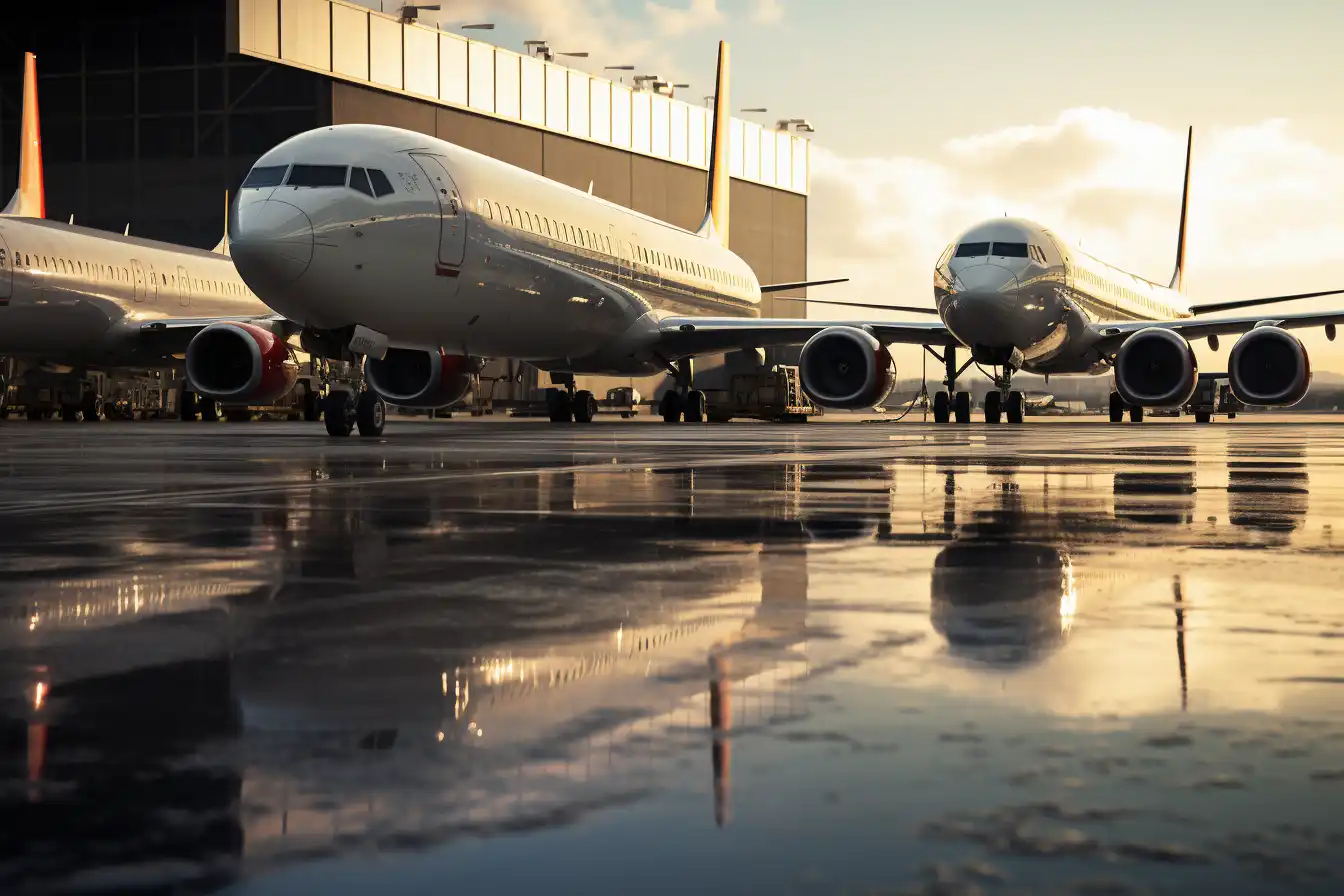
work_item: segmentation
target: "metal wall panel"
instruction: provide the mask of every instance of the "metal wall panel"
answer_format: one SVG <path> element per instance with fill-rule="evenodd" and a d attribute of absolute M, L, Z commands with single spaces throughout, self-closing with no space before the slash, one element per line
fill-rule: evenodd
<path fill-rule="evenodd" d="M 651 94 L 645 92 L 637 91 L 631 94 L 631 146 L 636 152 L 649 153 L 651 149 Z"/>
<path fill-rule="evenodd" d="M 809 188 L 809 159 L 810 143 L 804 139 L 793 137 L 792 156 L 793 173 L 792 178 L 792 190 L 801 193 L 807 193 Z"/>
<path fill-rule="evenodd" d="M 546 123 L 547 127 L 563 131 L 568 127 L 567 71 L 562 67 L 547 64 L 546 69 Z"/>
<path fill-rule="evenodd" d="M 369 15 L 367 11 L 334 3 L 331 8 L 332 22 L 331 50 L 332 54 L 332 68 L 335 73 L 365 81 L 369 79 L 368 35 Z"/>
<path fill-rule="evenodd" d="M 631 156 L 631 207 L 638 211 L 685 229 L 693 229 L 699 226 L 703 217 L 707 180 L 707 172 L 646 156 Z"/>
<path fill-rule="evenodd" d="M 709 137 L 706 124 L 707 120 L 707 111 L 704 107 L 690 106 L 687 111 L 688 117 L 688 159 L 689 163 L 698 167 L 703 167 L 707 165 Z"/>
<path fill-rule="evenodd" d="M 279 0 L 239 0 L 239 11 L 238 34 L 240 51 L 273 57 L 280 57 Z"/>
<path fill-rule="evenodd" d="M 325 0 L 281 0 L 280 13 L 280 55 L 287 60 L 311 67 L 329 71 L 331 67 L 330 3 Z"/>
<path fill-rule="evenodd" d="M 403 89 L 403 69 L 402 64 L 403 42 L 403 29 L 400 22 L 391 20 L 378 16 L 371 16 L 369 32 L 369 56 L 370 80 L 375 84 L 396 89 Z"/>
<path fill-rule="evenodd" d="M 621 85 L 611 84 L 611 143 L 615 146 L 629 148 L 632 144 L 632 95 L 630 89 Z"/>
<path fill-rule="evenodd" d="M 760 139 L 761 131 L 760 126 L 747 121 L 742 127 L 742 175 L 744 179 L 753 180 L 759 180 L 760 164 Z"/>
<path fill-rule="evenodd" d="M 743 177 L 743 122 L 733 118 L 730 123 L 729 136 L 729 167 L 731 177 Z"/>
<path fill-rule="evenodd" d="M 495 52 L 495 112 L 500 115 L 515 119 L 521 117 L 521 57 L 517 54 L 497 48 Z"/>
<path fill-rule="evenodd" d="M 412 93 L 438 98 L 438 69 L 437 32 L 420 26 L 411 25 L 403 29 L 403 49 L 405 90 Z"/>
<path fill-rule="evenodd" d="M 588 137 L 591 133 L 589 101 L 590 97 L 589 78 L 585 73 L 570 71 L 568 89 L 568 129 L 569 133 L 579 137 Z"/>
<path fill-rule="evenodd" d="M 629 208 L 631 201 L 631 153 L 612 148 L 597 146 L 589 142 L 548 133 L 544 137 L 544 176 L 581 190 L 587 190 L 590 183 L 596 196 Z"/>
<path fill-rule="evenodd" d="M 381 90 L 336 80 L 332 85 L 332 124 L 363 123 L 387 125 L 426 134 L 434 134 L 436 125 L 435 106 L 412 98 L 393 95 Z"/>
<path fill-rule="evenodd" d="M 504 121 L 444 107 L 425 106 L 435 111 L 434 136 L 535 173 L 541 173 L 543 158 L 543 131 Z"/>
<path fill-rule="evenodd" d="M 657 156 L 665 158 L 670 158 L 670 101 L 665 97 L 654 94 L 651 98 L 651 109 L 650 113 L 652 129 L 651 153 Z"/>
<path fill-rule="evenodd" d="M 776 160 L 776 141 L 772 132 L 761 130 L 759 144 L 759 179 L 762 184 L 774 185 Z"/>
<path fill-rule="evenodd" d="M 439 96 L 441 100 L 463 106 L 468 105 L 468 41 L 457 36 L 445 33 L 439 33 Z"/>
<path fill-rule="evenodd" d="M 789 134 L 784 132 L 777 132 L 775 136 L 776 144 L 776 161 L 775 186 L 787 189 L 791 187 L 792 177 L 792 159 L 791 155 L 793 140 Z"/>
<path fill-rule="evenodd" d="M 594 78 L 590 80 L 590 135 L 592 139 L 606 143 L 611 143 L 611 97 L 612 85 L 604 79 Z"/>
<path fill-rule="evenodd" d="M 688 128 L 688 108 L 685 103 L 673 101 L 670 108 L 670 157 L 675 161 L 686 162 L 689 156 L 687 126 Z"/>
<path fill-rule="evenodd" d="M 469 41 L 468 68 L 469 105 L 473 108 L 488 112 L 493 112 L 495 95 L 494 84 L 494 46 L 474 41 Z"/>
<path fill-rule="evenodd" d="M 545 64 L 535 57 L 527 56 L 521 58 L 521 117 L 524 122 L 540 126 L 545 126 Z"/>

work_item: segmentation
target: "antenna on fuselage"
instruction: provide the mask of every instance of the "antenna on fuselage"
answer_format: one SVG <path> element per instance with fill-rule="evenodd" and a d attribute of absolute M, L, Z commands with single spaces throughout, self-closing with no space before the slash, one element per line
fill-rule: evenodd
<path fill-rule="evenodd" d="M 589 195 L 592 195 L 594 186 L 594 181 L 590 180 L 590 183 L 587 191 Z"/>
<path fill-rule="evenodd" d="M 123 235 L 129 236 L 129 228 L 130 226 L 128 221 L 124 229 Z"/>
<path fill-rule="evenodd" d="M 1184 293 L 1183 278 L 1185 262 L 1186 237 L 1193 138 L 1193 127 L 1190 127 L 1188 132 L 1185 174 L 1181 205 L 1181 210 L 1175 268 L 1170 284 L 1171 289 Z"/>

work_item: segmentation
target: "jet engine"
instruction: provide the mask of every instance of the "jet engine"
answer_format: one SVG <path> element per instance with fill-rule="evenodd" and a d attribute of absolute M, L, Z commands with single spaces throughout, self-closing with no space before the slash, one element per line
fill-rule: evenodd
<path fill-rule="evenodd" d="M 369 387 L 389 404 L 411 408 L 434 409 L 447 407 L 461 400 L 474 385 L 484 363 L 482 359 L 445 353 L 442 349 L 433 350 L 390 348 L 383 359 L 369 358 L 365 364 L 365 378 Z"/>
<path fill-rule="evenodd" d="M 802 348 L 800 356 L 800 374 L 804 390 L 813 401 L 824 407 L 842 409 L 871 408 L 881 403 L 894 387 L 896 373 L 894 362 L 886 346 L 867 331 L 855 327 L 837 326 L 825 329 L 812 336 Z"/>
<path fill-rule="evenodd" d="M 1115 363 L 1116 389 L 1127 404 L 1144 407 L 1179 407 L 1185 405 L 1193 394 L 1198 382 L 1198 367 L 1193 349 L 1187 340 L 1179 334 L 1159 327 L 1150 327 L 1134 333 L 1120 346 Z"/>
<path fill-rule="evenodd" d="M 1302 342 L 1280 327 L 1262 326 L 1251 330 L 1240 338 L 1230 351 L 1228 373 L 1231 390 L 1237 399 L 1248 405 L 1285 407 L 1298 403 L 1307 393 L 1311 379 L 1309 356 Z"/>
<path fill-rule="evenodd" d="M 207 325 L 189 343 L 186 353 L 186 368 L 189 381 L 197 392 L 224 403 L 251 404 L 268 404 L 287 394 L 295 385 L 299 368 L 286 342 L 268 330 L 255 324 L 239 322 L 224 322 Z"/>

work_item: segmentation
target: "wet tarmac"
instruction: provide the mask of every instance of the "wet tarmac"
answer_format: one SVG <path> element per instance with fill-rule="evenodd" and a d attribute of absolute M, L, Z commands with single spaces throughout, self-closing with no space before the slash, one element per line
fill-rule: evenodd
<path fill-rule="evenodd" d="M 1243 421 L 1206 426 L 735 425 L 723 427 L 394 422 L 385 439 L 334 442 L 306 424 L 0 426 L 0 892 L 448 893 L 1341 893 L 1344 884 L 1344 564 L 1333 527 L 1344 523 L 1344 426 Z"/>

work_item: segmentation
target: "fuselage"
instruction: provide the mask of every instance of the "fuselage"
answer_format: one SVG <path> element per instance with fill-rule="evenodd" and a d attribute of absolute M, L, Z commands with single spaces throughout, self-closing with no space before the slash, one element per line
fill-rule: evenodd
<path fill-rule="evenodd" d="M 1048 229 L 1026 220 L 1005 218 L 986 221 L 968 229 L 943 251 L 934 271 L 934 297 L 939 314 L 952 333 L 983 363 L 1009 364 L 1034 373 L 1100 373 L 1109 370 L 1110 359 L 1096 349 L 1107 322 L 1174 320 L 1191 317 L 1186 299 L 1180 292 L 1122 271 L 1064 243 Z"/>
<path fill-rule="evenodd" d="M 271 312 L 240 278 L 229 257 L 222 254 L 39 219 L 0 217 L 0 356 L 39 359 L 72 366 L 131 367 L 150 365 L 165 358 L 153 341 L 138 338 L 142 325 L 160 319 L 253 317 Z"/>
<path fill-rule="evenodd" d="M 328 331 L 363 325 L 402 347 L 442 348 L 468 355 L 517 357 L 545 368 L 592 373 L 649 373 L 665 369 L 662 362 L 638 350 L 666 315 L 759 316 L 760 286 L 747 263 L 717 242 L 481 154 L 417 133 L 370 124 L 324 128 L 293 137 L 260 158 L 239 194 L 231 226 L 233 256 L 242 274 L 276 311 L 305 326 Z"/>

